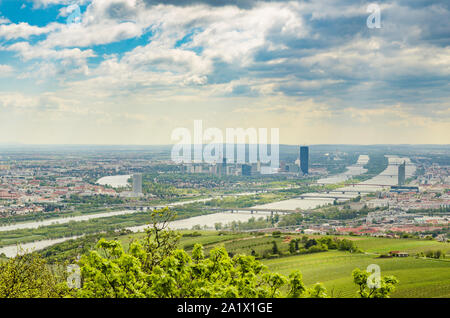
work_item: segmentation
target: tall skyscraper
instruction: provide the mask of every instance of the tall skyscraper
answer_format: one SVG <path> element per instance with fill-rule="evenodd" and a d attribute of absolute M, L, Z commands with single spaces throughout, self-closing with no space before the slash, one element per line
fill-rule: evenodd
<path fill-rule="evenodd" d="M 134 174 L 132 178 L 133 182 L 132 186 L 134 195 L 135 194 L 142 194 L 142 174 Z"/>
<path fill-rule="evenodd" d="M 398 168 L 398 185 L 400 186 L 405 184 L 406 170 L 406 163 L 404 160 L 403 164 L 400 164 Z"/>
<path fill-rule="evenodd" d="M 251 176 L 252 172 L 252 166 L 247 164 L 243 164 L 242 167 L 242 176 Z"/>
<path fill-rule="evenodd" d="M 222 169 L 223 173 L 226 174 L 227 172 L 227 159 L 225 158 L 223 158 Z"/>
<path fill-rule="evenodd" d="M 301 146 L 300 149 L 300 169 L 303 174 L 308 174 L 309 168 L 309 147 L 305 146 Z"/>

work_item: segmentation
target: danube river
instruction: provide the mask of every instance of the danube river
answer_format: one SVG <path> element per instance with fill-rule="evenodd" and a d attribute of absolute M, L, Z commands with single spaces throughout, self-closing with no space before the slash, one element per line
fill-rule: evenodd
<path fill-rule="evenodd" d="M 326 196 L 332 196 L 338 198 L 338 201 L 346 201 L 361 195 L 382 190 L 391 185 L 397 185 L 397 179 L 398 165 L 404 161 L 407 163 L 406 168 L 406 178 L 410 177 L 414 174 L 416 167 L 411 163 L 409 158 L 401 158 L 394 156 L 387 156 L 389 161 L 388 167 L 380 174 L 366 181 L 357 184 L 344 187 L 329 192 Z M 253 217 L 259 217 L 268 215 L 259 211 L 256 215 L 246 211 L 239 211 L 238 213 L 224 212 L 194 217 L 175 221 L 170 224 L 171 229 L 190 229 L 194 226 L 198 225 L 202 227 L 213 228 L 216 223 L 229 224 L 234 221 L 246 222 Z M 253 207 L 256 209 L 260 208 L 264 209 L 283 210 L 310 209 L 333 203 L 334 199 L 324 198 L 324 193 L 307 193 L 303 199 L 299 198 L 281 201 Z M 72 221 L 79 221 L 124 214 L 134 213 L 137 211 L 118 211 L 66 218 L 55 219 L 39 222 L 30 222 L 0 227 L 0 231 L 28 228 L 35 228 L 56 223 L 64 223 Z M 24 244 L 21 247 L 27 250 L 38 250 L 74 238 L 59 238 L 57 239 L 40 241 Z M 362 166 L 368 158 L 360 157 L 355 165 L 349 166 L 346 172 L 339 177 L 339 179 L 350 176 L 354 176 L 365 172 Z M 9 257 L 16 255 L 18 250 L 16 245 L 0 248 L 0 254 L 3 253 Z M 196 202 L 204 202 L 215 198 L 208 198 L 195 200 L 178 202 L 166 205 L 171 206 L 181 205 Z M 133 232 L 142 231 L 147 225 L 128 228 Z M 233 195 L 236 196 L 253 194 L 249 192 Z"/>
<path fill-rule="evenodd" d="M 98 184 L 103 185 L 108 185 L 114 188 L 127 187 L 128 185 L 128 179 L 130 179 L 132 175 L 116 175 L 114 176 L 108 176 L 100 178 L 97 182 Z"/>
<path fill-rule="evenodd" d="M 175 221 L 171 224 L 171 228 L 176 229 L 190 229 L 195 225 L 206 226 L 209 228 L 214 228 L 215 223 L 229 224 L 233 221 L 240 221 L 245 222 L 253 216 L 249 212 L 231 213 L 226 212 L 200 216 Z M 56 218 L 43 221 L 27 222 L 4 226 L 0 226 L 0 231 L 8 231 L 22 229 L 31 229 L 54 224 L 62 224 L 75 221 L 86 221 L 92 219 L 110 217 L 120 215 L 136 213 L 141 211 L 129 210 L 108 212 L 78 216 L 63 218 Z M 72 239 L 72 237 L 63 238 L 44 240 L 22 244 L 21 248 L 28 251 L 39 250 L 58 243 Z M 205 202 L 217 198 L 216 196 L 211 198 L 197 199 L 177 202 L 159 206 L 150 208 L 170 207 L 183 205 L 198 202 Z M 0 254 L 4 253 L 9 257 L 16 255 L 18 251 L 17 245 L 11 245 L 0 248 Z M 146 227 L 147 225 L 128 228 L 135 232 Z M 254 192 L 246 192 L 244 193 L 234 194 L 231 196 L 238 196 L 254 194 Z"/>
<path fill-rule="evenodd" d="M 357 176 L 363 174 L 368 171 L 363 167 L 369 162 L 369 158 L 370 159 L 368 155 L 360 155 L 356 163 L 353 165 L 346 167 L 346 171 L 342 173 L 325 178 L 319 179 L 317 182 L 320 184 L 334 184 L 338 183 L 343 182 L 355 176 Z"/>
<path fill-rule="evenodd" d="M 260 212 L 255 215 L 248 212 L 242 211 L 238 213 L 225 212 L 221 213 L 216 213 L 184 219 L 174 221 L 170 223 L 169 227 L 174 230 L 187 229 L 193 229 L 191 228 L 198 225 L 203 228 L 205 227 L 213 229 L 216 223 L 221 223 L 224 225 L 232 223 L 234 221 L 239 222 L 237 221 L 245 222 L 254 217 L 258 218 L 271 214 L 269 213 L 262 213 Z M 70 237 L 66 238 L 63 238 L 44 240 L 23 244 L 21 245 L 21 249 L 28 252 L 43 249 L 52 245 L 72 239 L 75 239 L 79 237 Z M 14 257 L 20 250 L 16 245 L 7 246 L 0 249 L 0 254 L 4 253 L 8 257 Z M 149 225 L 143 225 L 141 226 L 129 227 L 128 229 L 134 232 L 139 232 L 144 230 Z"/>
<path fill-rule="evenodd" d="M 388 159 L 388 165 L 386 169 L 378 175 L 368 180 L 358 183 L 358 184 L 346 186 L 326 193 L 320 192 L 306 193 L 297 198 L 255 206 L 254 209 L 292 210 L 290 211 L 311 209 L 330 204 L 333 204 L 335 199 L 339 202 L 347 201 L 361 195 L 372 193 L 386 189 L 393 185 L 397 185 L 398 179 L 398 165 L 406 161 L 406 178 L 412 177 L 416 169 L 415 165 L 411 164 L 410 158 L 402 158 L 395 156 L 386 156 Z M 322 183 L 319 179 L 318 183 Z M 347 171 L 353 170 L 353 168 Z M 355 176 L 356 174 L 351 175 Z"/>

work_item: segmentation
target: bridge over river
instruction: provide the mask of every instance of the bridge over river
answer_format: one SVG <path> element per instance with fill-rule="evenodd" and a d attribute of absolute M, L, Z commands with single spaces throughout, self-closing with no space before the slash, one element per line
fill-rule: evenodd
<path fill-rule="evenodd" d="M 358 183 L 348 184 L 342 187 L 333 190 L 307 193 L 302 194 L 295 198 L 256 206 L 249 208 L 255 211 L 289 211 L 291 212 L 304 211 L 331 204 L 336 200 L 341 202 L 351 200 L 357 197 L 381 191 L 388 189 L 392 186 L 397 185 L 398 169 L 399 164 L 406 162 L 406 170 L 405 172 L 406 178 L 410 177 L 414 174 L 416 167 L 411 162 L 409 158 L 402 158 L 395 156 L 386 156 L 388 159 L 388 165 L 386 169 L 378 175 L 368 180 Z M 320 179 L 317 184 L 331 184 L 325 179 Z"/>

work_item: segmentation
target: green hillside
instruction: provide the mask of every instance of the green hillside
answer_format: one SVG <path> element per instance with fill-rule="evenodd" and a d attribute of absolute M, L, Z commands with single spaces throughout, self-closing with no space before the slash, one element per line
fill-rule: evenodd
<path fill-rule="evenodd" d="M 303 275 L 303 280 L 309 287 L 318 282 L 323 283 L 332 297 L 356 297 L 356 288 L 352 280 L 351 273 L 355 268 L 366 269 L 368 265 L 373 264 L 380 266 L 382 276 L 394 274 L 400 281 L 392 297 L 450 297 L 450 244 L 430 240 L 408 239 L 394 239 L 365 237 L 341 236 L 337 238 L 352 240 L 363 253 L 351 253 L 347 251 L 331 250 L 308 254 L 294 255 L 289 252 L 289 241 L 304 237 L 298 234 L 283 234 L 274 236 L 270 234 L 237 233 L 210 231 L 181 231 L 181 238 L 178 246 L 190 253 L 196 243 L 202 244 L 207 252 L 215 247 L 223 245 L 231 255 L 255 253 L 270 270 L 286 275 L 295 270 L 300 270 Z M 66 242 L 55 246 L 41 252 L 43 256 L 50 250 L 57 251 L 61 255 L 75 255 L 80 252 L 80 240 Z M 106 239 L 115 239 L 120 241 L 126 250 L 132 240 L 141 239 L 144 233 L 121 235 L 106 235 Z M 440 250 L 447 254 L 447 259 L 416 258 L 416 253 L 430 251 Z M 385 254 L 394 250 L 408 252 L 411 256 L 402 258 L 379 258 L 380 254 Z M 267 256 L 267 252 L 272 250 L 274 240 L 280 251 L 281 257 Z M 308 239 L 318 238 L 321 236 L 309 236 Z"/>

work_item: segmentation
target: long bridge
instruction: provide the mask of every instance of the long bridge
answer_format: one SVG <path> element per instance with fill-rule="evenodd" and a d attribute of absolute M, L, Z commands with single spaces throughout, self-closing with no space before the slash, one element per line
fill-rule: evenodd
<path fill-rule="evenodd" d="M 306 211 L 299 212 L 292 210 L 281 209 L 273 208 L 258 208 L 253 207 L 249 208 L 205 208 L 206 210 L 220 212 L 240 213 L 245 212 L 249 212 L 252 214 L 262 213 L 266 214 L 271 213 L 271 215 L 277 214 L 286 215 L 286 214 L 299 213 L 304 214 L 305 212 Z"/>
<path fill-rule="evenodd" d="M 336 196 L 330 195 L 309 195 L 311 196 L 306 195 L 302 195 L 296 198 L 301 199 L 323 199 L 346 200 L 352 199 L 354 197 L 345 197 L 334 195 Z"/>
<path fill-rule="evenodd" d="M 335 189 L 337 190 L 333 190 L 319 191 L 314 193 L 327 193 L 325 194 L 334 193 L 338 193 L 342 194 L 351 193 L 364 194 L 368 194 L 373 193 L 373 191 L 365 190 L 343 190 Z M 306 194 L 308 194 L 307 192 Z"/>
<path fill-rule="evenodd" d="M 395 186 L 392 184 L 379 184 L 365 183 L 359 182 L 361 183 L 348 183 L 343 185 L 343 187 L 352 186 L 371 186 L 384 187 L 388 187 Z M 333 183 L 316 183 L 316 185 L 321 185 L 325 186 L 329 185 L 333 185 Z M 339 188 L 336 190 L 339 191 Z M 331 190 L 329 191 L 333 191 L 335 190 Z M 313 184 L 312 184 L 310 185 L 315 185 Z"/>

